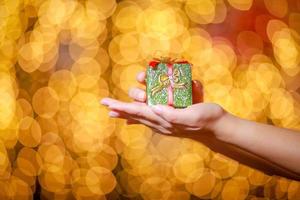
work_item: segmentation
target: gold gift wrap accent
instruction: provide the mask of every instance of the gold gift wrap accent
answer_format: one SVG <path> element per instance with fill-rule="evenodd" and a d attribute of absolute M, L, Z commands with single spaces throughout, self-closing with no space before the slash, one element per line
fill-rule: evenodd
<path fill-rule="evenodd" d="M 179 83 L 179 78 L 181 74 L 179 70 L 178 69 L 174 69 L 172 74 L 171 77 L 166 74 L 160 74 L 159 77 L 158 82 L 159 80 L 159 84 L 151 89 L 151 95 L 154 95 L 159 92 L 163 89 L 169 87 L 171 84 L 172 88 L 175 88 L 180 89 L 186 88 L 186 83 Z M 173 84 L 170 83 L 174 82 L 173 83 Z"/>

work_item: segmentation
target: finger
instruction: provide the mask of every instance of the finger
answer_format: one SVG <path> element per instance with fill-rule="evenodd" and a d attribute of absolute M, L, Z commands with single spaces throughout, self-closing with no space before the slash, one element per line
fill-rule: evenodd
<path fill-rule="evenodd" d="M 155 133 L 157 133 L 167 135 L 171 135 L 174 134 L 170 131 L 165 129 L 159 129 L 151 128 L 151 130 Z"/>
<path fill-rule="evenodd" d="M 164 127 L 168 129 L 169 128 L 171 128 L 171 124 L 166 121 L 161 117 L 157 115 L 153 112 L 151 108 L 144 103 L 139 102 L 129 103 L 121 102 L 119 101 L 109 105 L 109 108 L 115 111 L 122 112 L 123 112 L 132 117 L 133 118 L 138 118 L 147 120 Z"/>
<path fill-rule="evenodd" d="M 197 80 L 193 80 L 192 83 L 192 88 L 193 100 L 193 104 L 199 103 L 203 102 L 203 88 L 202 84 L 198 81 Z"/>
<path fill-rule="evenodd" d="M 146 75 L 145 71 L 142 71 L 138 73 L 136 77 L 137 81 L 142 84 L 145 84 Z"/>
<path fill-rule="evenodd" d="M 144 102 L 146 101 L 146 95 L 145 91 L 139 88 L 131 88 L 129 91 L 129 96 L 133 99 L 137 101 Z"/>
<path fill-rule="evenodd" d="M 108 106 L 119 101 L 116 100 L 111 98 L 105 97 L 107 98 L 104 98 L 99 102 L 103 105 Z"/>
<path fill-rule="evenodd" d="M 123 113 L 122 116 L 116 116 L 118 117 L 127 119 L 131 117 L 132 118 L 141 118 L 152 122 L 153 123 L 158 124 L 163 127 L 167 129 L 171 128 L 172 127 L 170 123 L 166 121 L 161 117 L 157 115 L 153 112 L 151 108 L 144 103 L 139 102 L 127 103 L 113 99 L 109 98 L 106 98 L 102 99 L 101 103 L 106 105 L 112 110 L 121 113 Z"/>
<path fill-rule="evenodd" d="M 121 112 L 119 111 L 124 112 L 130 115 L 138 117 L 147 117 L 147 112 L 144 111 L 148 108 L 142 104 L 137 104 L 140 102 L 133 103 L 129 103 L 118 101 L 109 105 L 109 108 L 116 111 Z"/>
<path fill-rule="evenodd" d="M 132 116 L 131 116 L 126 113 L 119 111 L 111 110 L 108 114 L 109 116 L 113 118 L 117 118 L 126 119 L 127 121 L 139 123 L 138 121 L 132 118 Z"/>
<path fill-rule="evenodd" d="M 133 119 L 133 115 L 131 115 L 127 113 L 116 109 L 113 109 L 109 111 L 108 115 L 112 118 L 120 118 L 128 120 L 136 121 L 138 124 L 138 121 Z"/>
<path fill-rule="evenodd" d="M 172 124 L 182 125 L 191 126 L 196 126 L 198 117 L 198 113 L 195 113 L 195 109 L 191 108 L 193 107 L 193 105 L 187 108 L 183 109 L 176 109 L 172 107 L 163 105 L 154 105 L 156 106 L 152 106 L 152 110 L 158 115 L 165 119 L 167 121 Z"/>
<path fill-rule="evenodd" d="M 171 131 L 157 124 L 153 123 L 150 121 L 144 119 L 138 118 L 133 118 L 125 113 L 116 111 L 110 111 L 109 114 L 110 117 L 117 118 L 122 118 L 128 120 L 125 122 L 129 125 L 137 124 L 141 124 L 145 125 L 150 128 L 153 129 L 158 130 L 156 131 L 165 134 L 171 134 Z"/>
<path fill-rule="evenodd" d="M 124 112 L 119 111 L 115 110 L 111 110 L 108 114 L 111 118 L 120 118 L 128 120 L 132 119 L 131 116 Z"/>
<path fill-rule="evenodd" d="M 139 118 L 134 118 L 134 117 L 129 115 L 126 113 L 119 111 L 115 111 L 113 110 L 109 112 L 109 116 L 113 118 L 119 118 L 126 119 L 127 121 L 127 123 L 132 124 L 143 124 L 151 128 L 159 129 L 158 128 L 160 127 L 156 124 L 152 123 L 152 122 L 145 119 Z"/>
<path fill-rule="evenodd" d="M 110 111 L 108 115 L 113 118 L 121 117 L 119 116 L 122 115 L 118 112 L 114 111 Z"/>

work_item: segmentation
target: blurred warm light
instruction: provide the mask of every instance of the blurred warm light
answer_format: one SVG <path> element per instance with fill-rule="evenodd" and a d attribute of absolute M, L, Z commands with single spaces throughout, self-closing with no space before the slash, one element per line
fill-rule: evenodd
<path fill-rule="evenodd" d="M 250 0 L 145 0 L 141 1 L 89 0 L 84 1 L 68 0 L 49 0 L 43 1 L 25 0 L 5 0 L 0 3 L 0 188 L 0 199 L 33 199 L 33 195 L 40 195 L 40 199 L 145 199 L 149 200 L 228 199 L 300 199 L 300 183 L 280 177 L 269 176 L 212 151 L 205 146 L 192 140 L 160 135 L 141 125 L 127 126 L 123 120 L 112 120 L 107 115 L 107 109 L 99 105 L 99 98 L 110 96 L 123 100 L 129 100 L 127 93 L 129 88 L 137 85 L 135 77 L 138 72 L 144 70 L 147 62 L 153 57 L 166 56 L 186 59 L 192 63 L 193 78 L 201 81 L 204 86 L 205 101 L 218 103 L 231 113 L 247 119 L 272 123 L 278 126 L 300 130 L 299 78 L 300 74 L 300 6 L 293 1 L 275 0 L 254 1 Z"/>
<path fill-rule="evenodd" d="M 228 3 L 233 7 L 239 10 L 249 10 L 253 3 L 253 0 L 228 0 Z"/>
<path fill-rule="evenodd" d="M 282 18 L 287 14 L 288 10 L 288 1 L 286 0 L 279 0 L 281 1 L 275 0 L 264 0 L 265 5 L 267 9 L 270 13 L 271 14 L 277 17 Z"/>
<path fill-rule="evenodd" d="M 216 8 L 216 0 L 203 0 L 199 1 L 195 0 L 187 0 L 185 5 L 185 9 L 186 13 L 191 20 L 196 23 L 203 24 L 207 24 L 213 22 L 214 19 L 216 14 L 215 12 Z"/>
<path fill-rule="evenodd" d="M 223 200 L 236 199 L 245 199 L 247 196 L 249 192 L 250 187 L 246 177 L 239 177 L 237 176 L 225 182 L 225 184 L 221 195 Z"/>
<path fill-rule="evenodd" d="M 37 121 L 31 117 L 25 117 L 20 121 L 19 128 L 19 142 L 23 145 L 27 147 L 34 147 L 38 146 L 41 140 L 41 129 Z"/>
<path fill-rule="evenodd" d="M 191 183 L 187 183 L 186 185 L 186 189 L 192 194 L 200 198 L 210 197 L 209 194 L 211 194 L 211 193 L 215 187 L 217 182 L 220 181 L 214 172 L 207 169 L 205 169 L 205 170 L 200 178 L 196 181 Z"/>
<path fill-rule="evenodd" d="M 16 96 L 13 86 L 14 88 L 14 82 L 13 77 L 11 77 L 9 73 L 1 72 L 0 75 L 0 81 L 1 87 L 0 92 L 1 96 L 0 105 L 0 129 L 6 129 L 9 125 L 13 119 L 15 110 L 16 110 L 16 105 L 15 96 Z"/>
<path fill-rule="evenodd" d="M 32 103 L 34 111 L 40 116 L 46 118 L 50 118 L 54 116 L 58 110 L 59 108 L 59 104 L 58 97 L 55 91 L 52 89 L 48 87 L 42 87 L 36 91 L 32 98 Z"/>
<path fill-rule="evenodd" d="M 68 70 L 59 70 L 52 74 L 50 78 L 48 83 L 49 87 L 53 89 L 56 93 L 61 101 L 67 101 L 72 98 L 72 97 L 76 91 L 77 87 L 77 83 L 73 73 Z"/>
<path fill-rule="evenodd" d="M 193 153 L 189 154 L 186 154 L 179 157 L 178 158 L 175 162 L 173 167 L 173 171 L 176 178 L 183 182 L 185 182 L 187 183 L 196 181 L 202 175 L 203 171 L 203 162 L 202 158 L 198 155 Z"/>

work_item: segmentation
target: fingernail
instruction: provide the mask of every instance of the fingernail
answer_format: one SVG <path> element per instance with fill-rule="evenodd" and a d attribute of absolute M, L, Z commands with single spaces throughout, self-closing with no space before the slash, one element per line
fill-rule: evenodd
<path fill-rule="evenodd" d="M 153 111 L 159 114 L 163 112 L 161 111 L 163 111 L 161 106 L 157 105 L 153 105 L 155 106 L 152 106 Z"/>
<path fill-rule="evenodd" d="M 108 99 L 104 98 L 99 102 L 103 105 L 108 105 L 109 104 Z"/>
<path fill-rule="evenodd" d="M 119 117 L 119 113 L 114 111 L 110 111 L 109 114 L 109 116 L 113 118 L 118 117 Z"/>
<path fill-rule="evenodd" d="M 163 134 L 170 135 L 173 133 L 171 131 L 168 131 Z"/>
<path fill-rule="evenodd" d="M 146 93 L 142 92 L 138 94 L 138 98 L 141 100 L 144 100 L 145 98 L 145 94 Z"/>

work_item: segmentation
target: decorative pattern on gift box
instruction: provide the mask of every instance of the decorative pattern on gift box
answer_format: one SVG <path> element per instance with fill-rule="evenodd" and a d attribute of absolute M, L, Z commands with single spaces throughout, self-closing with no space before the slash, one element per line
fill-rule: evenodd
<path fill-rule="evenodd" d="M 156 104 L 169 105 L 178 108 L 184 108 L 192 104 L 192 83 L 191 68 L 191 64 L 186 61 L 176 61 L 169 58 L 164 58 L 160 59 L 155 59 L 149 62 L 147 69 L 146 75 L 147 95 L 147 101 L 148 105 L 158 105 Z"/>

